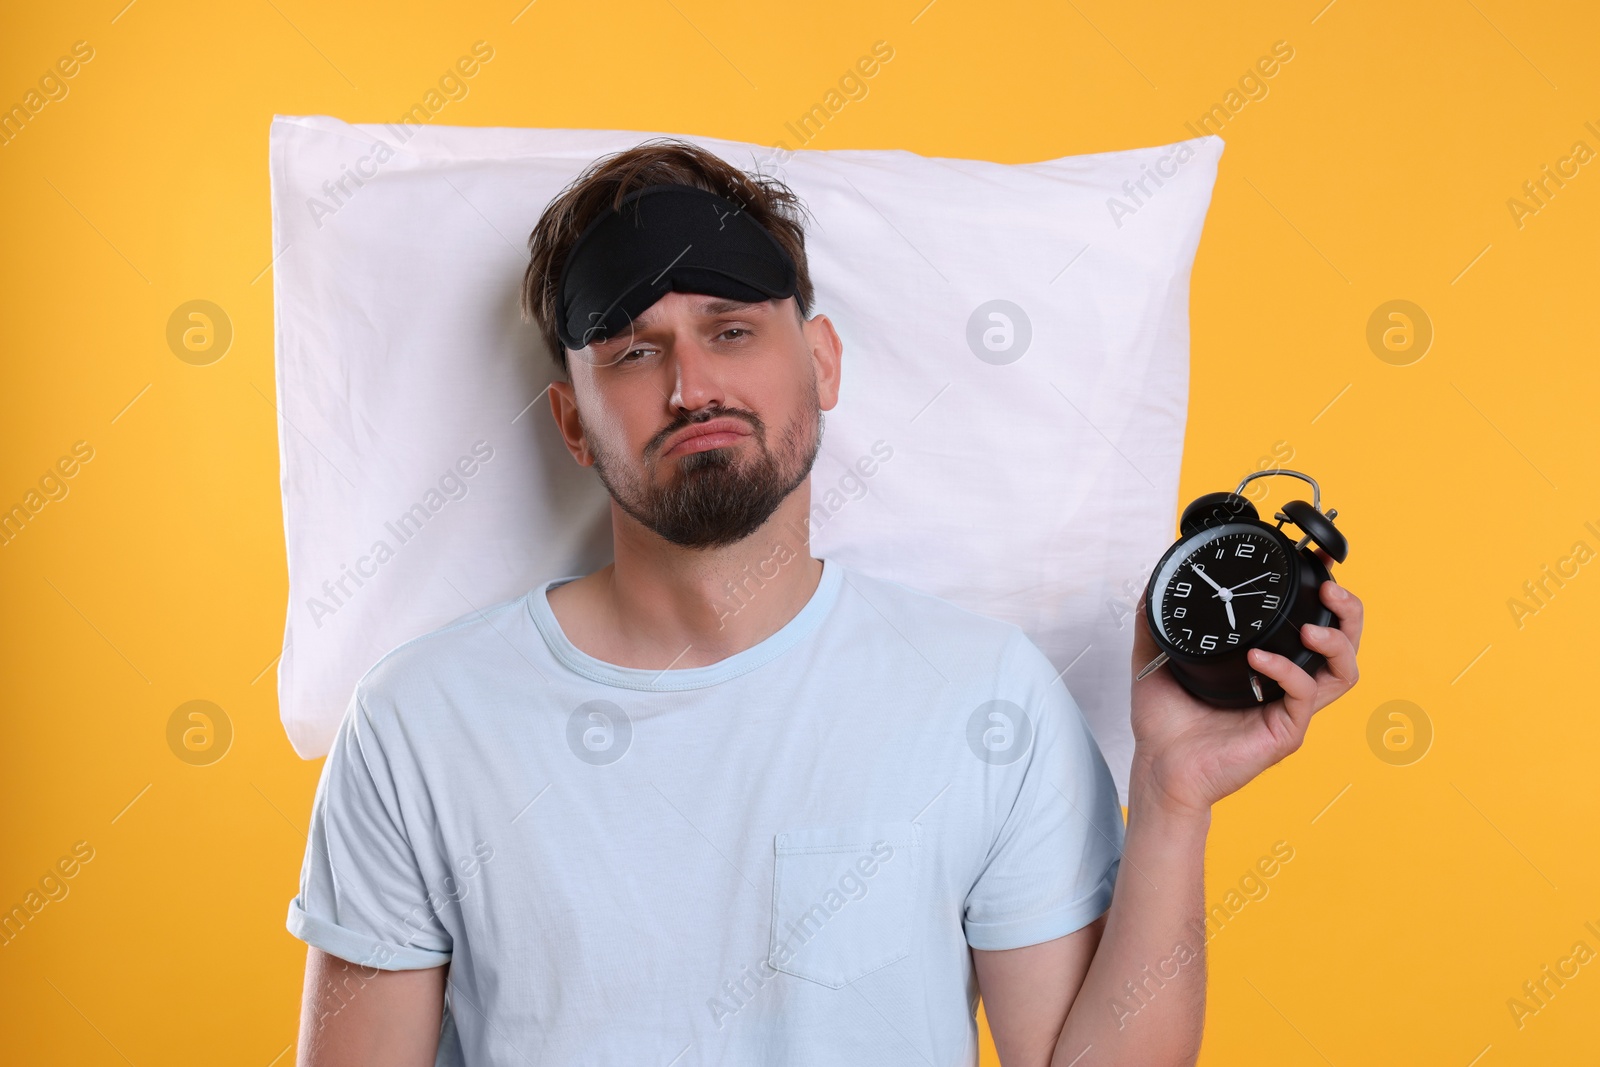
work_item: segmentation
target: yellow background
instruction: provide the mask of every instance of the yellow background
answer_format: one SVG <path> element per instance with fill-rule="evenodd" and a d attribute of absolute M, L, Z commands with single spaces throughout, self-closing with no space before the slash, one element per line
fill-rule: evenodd
<path fill-rule="evenodd" d="M 679 131 L 773 144 L 880 38 L 896 55 L 810 144 L 1017 162 L 1175 141 L 1281 39 L 1295 55 L 1222 130 L 1228 144 L 1193 278 L 1193 387 L 1182 499 L 1230 485 L 1284 441 L 1339 509 L 1354 550 L 1340 574 L 1370 608 L 1360 687 L 1319 716 L 1302 751 L 1215 809 L 1206 898 L 1217 904 L 1257 859 L 1285 840 L 1295 856 L 1213 939 L 1204 1064 L 1573 1064 L 1599 1061 L 1600 963 L 1590 962 L 1519 1028 L 1506 1002 L 1600 927 L 1594 658 L 1600 563 L 1589 562 L 1519 627 L 1506 602 L 1583 540 L 1600 550 L 1596 434 L 1596 240 L 1600 233 L 1600 163 L 1590 162 L 1520 228 L 1506 202 L 1600 126 L 1600 21 L 1592 7 L 1487 0 L 1121 5 L 1104 0 L 1028 5 L 950 0 L 781 6 L 686 0 L 597 5 L 562 0 L 326 5 L 297 0 L 105 3 L 11 6 L 0 34 L 0 103 L 16 102 L 80 39 L 95 56 L 0 154 L 3 275 L 0 506 L 10 508 L 80 439 L 95 455 L 0 554 L 5 666 L 1 907 L 10 908 L 79 840 L 95 850 L 69 887 L 0 951 L 0 1024 L 7 1063 L 280 1065 L 292 1062 L 304 948 L 284 930 L 319 765 L 296 759 L 279 725 L 273 684 L 287 597 L 274 401 L 267 133 L 274 112 L 393 122 L 480 38 L 497 51 L 440 123 Z M 169 314 L 193 298 L 226 308 L 236 335 L 224 359 L 198 368 L 177 360 L 164 339 Z M 232 749 L 211 767 L 180 763 L 165 739 L 172 710 L 194 698 L 216 702 L 234 724 Z M 1367 318 L 1392 298 L 1419 304 L 1436 333 L 1424 359 L 1394 367 L 1368 349 Z M 1422 760 L 1395 767 L 1368 747 L 1368 718 L 1387 700 L 1414 701 L 1435 732 Z"/>

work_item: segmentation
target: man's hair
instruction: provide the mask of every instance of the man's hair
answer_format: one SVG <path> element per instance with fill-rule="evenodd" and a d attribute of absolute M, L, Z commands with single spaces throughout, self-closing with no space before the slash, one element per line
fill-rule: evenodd
<path fill-rule="evenodd" d="M 563 375 L 567 375 L 567 351 L 558 334 L 560 274 L 574 242 L 592 220 L 636 189 L 666 183 L 691 185 L 726 198 L 766 229 L 794 260 L 797 276 L 796 308 L 802 320 L 809 315 L 814 296 L 805 249 L 802 202 L 781 180 L 762 174 L 748 174 L 702 148 L 676 138 L 658 138 L 594 161 L 547 206 L 527 240 L 530 253 L 521 291 L 521 308 L 524 321 L 534 321 Z"/>

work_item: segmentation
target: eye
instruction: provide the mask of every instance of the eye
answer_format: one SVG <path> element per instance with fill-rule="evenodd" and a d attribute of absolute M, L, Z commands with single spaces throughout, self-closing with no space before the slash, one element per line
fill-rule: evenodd
<path fill-rule="evenodd" d="M 726 337 L 730 334 L 740 334 L 747 335 L 751 332 L 747 329 L 739 327 L 730 327 L 722 332 L 721 337 Z"/>

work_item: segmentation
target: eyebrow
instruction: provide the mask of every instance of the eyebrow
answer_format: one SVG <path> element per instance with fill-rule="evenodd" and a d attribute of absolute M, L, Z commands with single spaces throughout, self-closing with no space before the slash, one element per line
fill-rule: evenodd
<path fill-rule="evenodd" d="M 704 315 L 718 315 L 733 311 L 737 311 L 760 307 L 765 301 L 754 302 L 725 299 L 708 298 L 695 305 L 695 312 Z M 640 315 L 633 323 L 635 329 L 649 329 L 654 325 L 653 307 Z M 595 347 L 603 347 L 620 341 L 627 335 L 619 332 L 607 340 L 593 343 Z"/>

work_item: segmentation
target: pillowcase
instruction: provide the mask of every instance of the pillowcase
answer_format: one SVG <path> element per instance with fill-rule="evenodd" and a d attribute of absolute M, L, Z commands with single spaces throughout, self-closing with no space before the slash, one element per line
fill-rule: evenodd
<path fill-rule="evenodd" d="M 1127 800 L 1130 664 L 1135 607 L 1150 568 L 1171 541 L 1188 399 L 1188 280 L 1223 145 L 1219 137 L 1023 164 L 925 157 L 901 150 L 785 151 L 737 141 L 682 136 L 742 168 L 781 177 L 805 202 L 816 312 L 830 316 L 844 343 L 842 386 L 812 474 L 812 552 L 1020 626 L 1062 672 Z M 594 159 L 661 135 L 642 132 L 349 124 L 327 117 L 276 117 L 270 139 L 279 432 L 290 600 L 278 676 L 281 716 L 294 750 L 307 759 L 326 754 L 357 679 L 394 646 L 556 577 L 587 573 L 610 561 L 609 497 L 593 473 L 574 464 L 549 417 L 544 389 L 558 375 L 534 327 L 521 321 L 517 303 L 528 235 L 546 204 Z"/>

